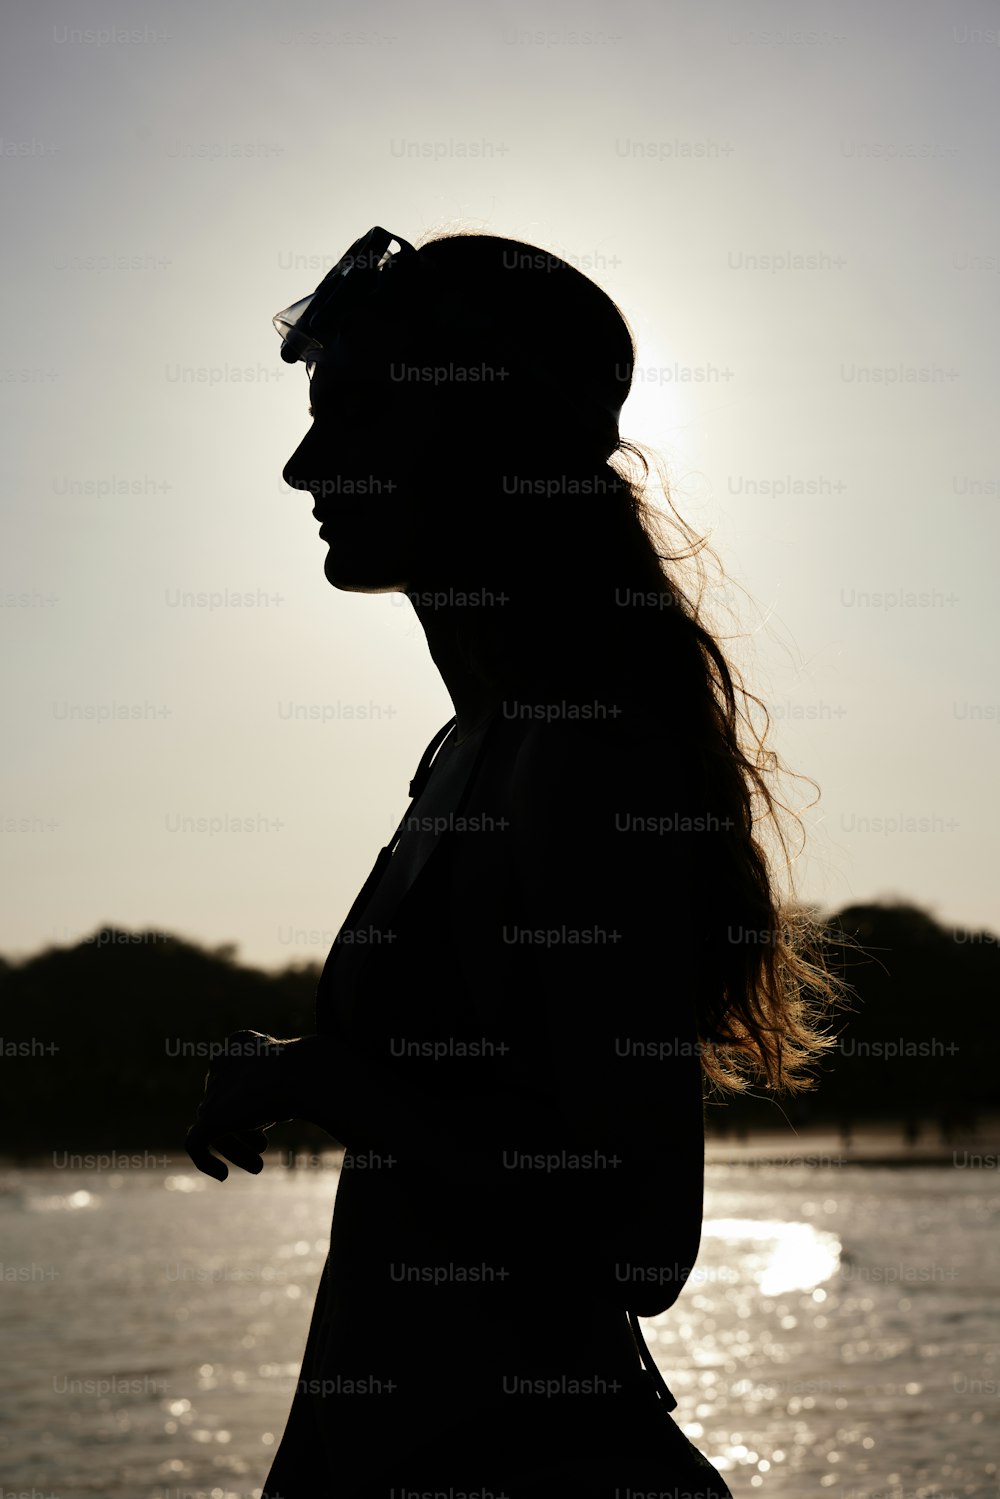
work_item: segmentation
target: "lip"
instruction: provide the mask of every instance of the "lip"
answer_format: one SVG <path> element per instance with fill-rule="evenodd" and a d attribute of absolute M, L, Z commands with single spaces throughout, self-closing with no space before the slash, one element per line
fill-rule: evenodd
<path fill-rule="evenodd" d="M 339 521 L 359 513 L 362 507 L 349 499 L 330 509 L 314 509 L 312 513 L 314 518 L 323 526 Z"/>

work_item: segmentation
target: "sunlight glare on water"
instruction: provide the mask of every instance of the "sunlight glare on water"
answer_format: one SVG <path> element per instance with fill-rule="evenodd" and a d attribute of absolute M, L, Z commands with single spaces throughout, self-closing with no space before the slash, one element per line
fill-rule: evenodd
<path fill-rule="evenodd" d="M 836 1235 L 803 1222 L 726 1218 L 706 1221 L 702 1229 L 703 1237 L 715 1237 L 742 1249 L 741 1262 L 764 1296 L 771 1297 L 795 1290 L 811 1290 L 835 1274 L 840 1261 L 841 1243 Z M 747 1241 L 764 1247 L 747 1249 Z"/>

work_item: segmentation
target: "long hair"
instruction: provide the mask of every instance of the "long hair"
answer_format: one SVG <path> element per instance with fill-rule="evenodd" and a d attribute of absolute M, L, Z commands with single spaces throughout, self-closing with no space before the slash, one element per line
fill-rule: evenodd
<path fill-rule="evenodd" d="M 691 791 L 728 831 L 702 842 L 698 916 L 701 972 L 697 1019 L 704 1081 L 721 1092 L 742 1093 L 759 1077 L 770 1090 L 799 1094 L 816 1086 L 808 1071 L 837 1042 L 821 1026 L 830 1007 L 846 1003 L 846 987 L 826 962 L 827 928 L 796 896 L 788 818 L 804 837 L 802 819 L 778 794 L 787 770 L 767 741 L 770 723 L 764 703 L 747 689 L 705 613 L 706 555 L 723 571 L 716 552 L 679 515 L 670 496 L 665 464 L 651 454 L 670 511 L 664 513 L 649 496 L 650 462 L 642 445 L 621 439 L 609 406 L 623 403 L 631 383 L 637 346 L 622 310 L 601 288 L 561 258 L 521 241 L 463 231 L 428 236 L 418 248 L 424 297 L 412 329 L 426 371 L 437 359 L 448 380 L 448 401 L 426 408 L 424 472 L 433 475 L 433 500 L 423 517 L 414 575 L 459 602 L 449 611 L 465 662 L 492 683 L 571 697 L 605 684 L 682 727 Z M 682 583 L 683 567 L 693 572 L 697 587 Z"/>

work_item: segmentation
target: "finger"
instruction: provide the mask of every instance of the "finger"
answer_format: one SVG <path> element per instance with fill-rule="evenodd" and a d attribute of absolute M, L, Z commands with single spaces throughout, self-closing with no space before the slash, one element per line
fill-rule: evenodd
<path fill-rule="evenodd" d="M 209 1141 L 204 1125 L 196 1123 L 189 1129 L 185 1141 L 185 1148 L 196 1168 L 220 1181 L 226 1180 L 229 1170 L 222 1161 L 212 1154 L 208 1147 Z"/>
<path fill-rule="evenodd" d="M 248 1131 L 232 1131 L 213 1137 L 212 1144 L 214 1150 L 239 1167 L 253 1174 L 259 1174 L 263 1169 L 264 1163 L 260 1152 L 261 1148 L 248 1143 L 247 1139 Z"/>
<path fill-rule="evenodd" d="M 196 1121 L 196 1127 L 202 1132 L 195 1144 L 204 1144 L 205 1148 L 209 1146 L 234 1164 L 253 1174 L 259 1174 L 264 1165 L 261 1153 L 268 1143 L 261 1130 L 254 1128 L 227 1128 L 211 1115 L 206 1115 Z M 216 1168 L 222 1165 L 216 1160 Z"/>
<path fill-rule="evenodd" d="M 209 1148 L 210 1144 L 230 1161 L 253 1174 L 260 1174 L 264 1164 L 261 1153 L 270 1144 L 263 1128 L 220 1132 L 204 1117 L 200 1117 L 189 1131 L 186 1141 L 188 1154 L 199 1169 L 221 1181 L 227 1180 L 228 1170 L 225 1165 Z"/>

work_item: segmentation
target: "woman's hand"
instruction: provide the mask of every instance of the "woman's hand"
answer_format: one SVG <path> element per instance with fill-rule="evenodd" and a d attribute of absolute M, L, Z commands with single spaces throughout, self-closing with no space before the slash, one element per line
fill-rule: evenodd
<path fill-rule="evenodd" d="M 290 1070 L 288 1064 L 289 1052 L 299 1044 L 296 1040 L 283 1042 L 253 1030 L 239 1030 L 228 1037 L 222 1054 L 212 1059 L 205 1081 L 205 1092 L 185 1141 L 185 1148 L 197 1168 L 223 1182 L 228 1176 L 228 1167 L 209 1149 L 210 1144 L 234 1164 L 255 1175 L 261 1171 L 264 1163 L 261 1154 L 269 1145 L 265 1131 L 278 1122 L 295 1116 L 294 1104 L 289 1096 Z"/>

